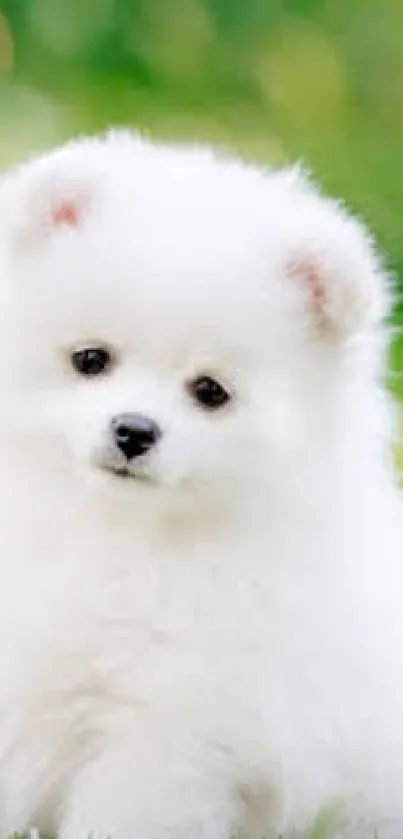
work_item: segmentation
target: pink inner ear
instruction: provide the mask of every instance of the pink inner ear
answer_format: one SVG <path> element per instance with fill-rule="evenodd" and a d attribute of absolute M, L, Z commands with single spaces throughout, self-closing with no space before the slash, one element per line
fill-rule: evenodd
<path fill-rule="evenodd" d="M 322 310 L 326 296 L 326 292 L 324 283 L 321 277 L 320 268 L 312 261 L 305 258 L 300 260 L 296 260 L 288 264 L 288 270 L 287 272 L 289 276 L 305 283 L 309 290 L 311 303 L 314 310 L 318 312 Z"/>
<path fill-rule="evenodd" d="M 80 209 L 78 205 L 71 201 L 64 201 L 52 209 L 51 216 L 51 220 L 52 226 L 58 227 L 63 226 L 77 227 L 80 220 Z"/>

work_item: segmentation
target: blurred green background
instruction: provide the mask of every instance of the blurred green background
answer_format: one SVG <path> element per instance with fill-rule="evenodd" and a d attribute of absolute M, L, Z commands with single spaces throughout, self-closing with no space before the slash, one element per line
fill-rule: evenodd
<path fill-rule="evenodd" d="M 301 158 L 328 191 L 344 197 L 349 205 L 369 222 L 387 256 L 391 271 L 403 279 L 403 166 L 403 0 L 0 0 L 0 166 L 5 166 L 79 132 L 100 130 L 111 124 L 136 126 L 157 137 L 211 140 L 254 159 L 278 163 Z M 403 347 L 397 327 L 391 362 L 393 387 L 403 396 Z M 395 327 L 403 320 L 403 306 L 396 297 Z"/>

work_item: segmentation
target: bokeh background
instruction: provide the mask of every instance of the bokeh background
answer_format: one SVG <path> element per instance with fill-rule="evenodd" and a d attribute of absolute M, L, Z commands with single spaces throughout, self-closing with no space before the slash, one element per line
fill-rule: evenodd
<path fill-rule="evenodd" d="M 210 140 L 253 159 L 280 163 L 301 158 L 328 191 L 344 197 L 350 206 L 370 223 L 398 281 L 403 275 L 403 0 L 0 0 L 0 167 L 4 167 L 79 132 L 99 131 L 111 124 L 135 126 L 156 137 Z M 403 397 L 403 343 L 399 336 L 403 310 L 397 294 L 394 321 L 396 335 L 390 362 L 392 387 Z"/>

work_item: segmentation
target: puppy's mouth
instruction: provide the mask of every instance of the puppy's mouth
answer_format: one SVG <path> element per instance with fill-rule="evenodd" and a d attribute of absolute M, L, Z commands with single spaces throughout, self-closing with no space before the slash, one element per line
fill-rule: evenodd
<path fill-rule="evenodd" d="M 132 481 L 141 484 L 156 484 L 157 480 L 150 472 L 149 466 L 147 458 L 141 456 L 130 460 L 120 456 L 118 452 L 108 446 L 97 451 L 92 461 L 93 465 L 101 472 L 112 480 L 124 482 Z"/>
<path fill-rule="evenodd" d="M 118 478 L 125 480 L 134 480 L 138 482 L 151 483 L 153 482 L 150 476 L 144 473 L 130 471 L 128 468 L 123 469 L 113 470 L 113 474 Z"/>
<path fill-rule="evenodd" d="M 107 464 L 103 463 L 100 468 L 107 473 L 113 478 L 124 481 L 129 481 L 131 480 L 140 483 L 150 484 L 154 482 L 151 476 L 147 473 L 139 469 L 136 470 L 132 468 L 127 464 L 123 465 L 117 465 Z"/>

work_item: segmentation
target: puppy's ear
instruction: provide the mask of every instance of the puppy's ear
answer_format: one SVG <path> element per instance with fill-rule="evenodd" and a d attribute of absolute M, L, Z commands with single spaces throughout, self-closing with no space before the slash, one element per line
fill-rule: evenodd
<path fill-rule="evenodd" d="M 291 227 L 287 223 L 288 243 L 285 270 L 287 279 L 298 287 L 304 299 L 304 308 L 319 334 L 332 339 L 343 339 L 376 329 L 383 321 L 389 310 L 389 299 L 387 279 L 371 239 L 363 225 L 350 216 L 337 204 L 319 196 L 312 191 L 301 201 L 299 217 L 294 216 Z"/>
<path fill-rule="evenodd" d="M 5 176 L 0 184 L 0 212 L 2 217 L 3 229 L 7 230 L 11 241 L 17 249 L 31 248 L 42 244 L 61 231 L 79 231 L 83 226 L 94 205 L 99 189 L 99 180 L 83 158 L 67 147 L 43 158 L 27 164 Z"/>

